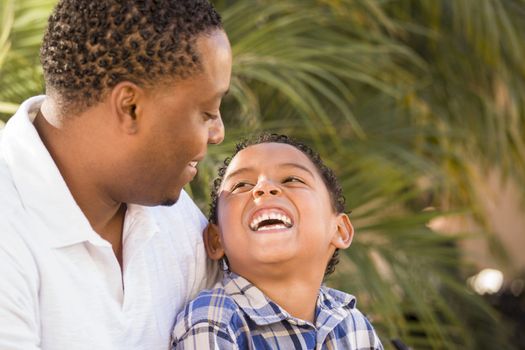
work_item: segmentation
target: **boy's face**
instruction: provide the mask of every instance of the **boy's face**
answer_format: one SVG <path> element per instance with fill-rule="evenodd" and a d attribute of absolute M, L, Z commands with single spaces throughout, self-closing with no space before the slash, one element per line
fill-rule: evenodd
<path fill-rule="evenodd" d="M 329 193 L 316 167 L 305 154 L 291 145 L 278 143 L 263 143 L 250 146 L 238 153 L 227 168 L 219 193 L 218 206 L 218 227 L 212 226 L 207 233 L 207 247 L 210 258 L 219 259 L 223 254 L 227 255 L 231 270 L 247 278 L 258 273 L 276 273 L 300 269 L 318 272 L 322 278 L 327 263 L 337 248 L 347 248 L 354 232 L 346 214 L 337 214 L 333 210 Z"/>

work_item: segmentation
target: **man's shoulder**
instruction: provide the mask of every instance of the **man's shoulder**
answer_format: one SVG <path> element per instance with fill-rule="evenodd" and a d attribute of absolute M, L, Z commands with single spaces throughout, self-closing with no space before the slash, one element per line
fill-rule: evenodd
<path fill-rule="evenodd" d="M 0 225 L 5 229 L 20 221 L 26 214 L 12 177 L 8 167 L 0 151 Z M 6 231 L 0 231 L 4 237 L 4 232 L 13 230 L 8 230 Z"/>
<path fill-rule="evenodd" d="M 23 206 L 4 159 L 0 156 L 0 261 L 0 265 L 6 268 L 14 269 L 20 271 L 30 268 L 34 262 L 30 249 L 27 244 L 22 233 L 27 230 L 27 226 L 29 221 L 26 216 L 27 214 Z"/>
<path fill-rule="evenodd" d="M 4 207 L 15 198 L 17 197 L 17 194 L 12 177 L 6 162 L 2 154 L 1 144 L 0 147 L 0 209 L 5 209 Z"/>

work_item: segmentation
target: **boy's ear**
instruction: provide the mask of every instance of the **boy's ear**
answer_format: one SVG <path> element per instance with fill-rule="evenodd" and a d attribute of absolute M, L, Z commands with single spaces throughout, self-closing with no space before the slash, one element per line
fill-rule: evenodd
<path fill-rule="evenodd" d="M 339 213 L 336 219 L 337 221 L 337 231 L 332 240 L 332 244 L 337 248 L 341 249 L 345 249 L 349 247 L 353 239 L 354 231 L 352 224 L 347 214 L 343 213 Z"/>
<path fill-rule="evenodd" d="M 221 259 L 224 255 L 224 250 L 221 243 L 220 238 L 219 230 L 217 225 L 210 223 L 204 230 L 203 235 L 204 243 L 206 250 L 208 256 L 213 260 L 217 260 Z"/>

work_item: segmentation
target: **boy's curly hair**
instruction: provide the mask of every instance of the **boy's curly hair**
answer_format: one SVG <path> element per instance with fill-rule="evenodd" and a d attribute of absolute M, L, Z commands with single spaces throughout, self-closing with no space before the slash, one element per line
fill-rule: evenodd
<path fill-rule="evenodd" d="M 67 113 L 73 111 L 80 112 L 100 101 L 107 91 L 122 81 L 129 81 L 141 86 L 148 86 L 171 79 L 188 77 L 201 69 L 201 58 L 195 47 L 196 37 L 222 27 L 220 16 L 207 0 L 60 0 L 49 19 L 40 52 L 40 59 L 43 67 L 46 90 L 57 97 L 62 113 Z"/>
<path fill-rule="evenodd" d="M 281 143 L 290 145 L 296 148 L 305 154 L 312 162 L 318 170 L 329 193 L 333 210 L 338 213 L 345 213 L 345 200 L 342 189 L 332 169 L 326 166 L 317 152 L 307 145 L 296 140 L 286 135 L 271 133 L 263 133 L 253 138 L 246 139 L 236 144 L 235 150 L 231 156 L 226 158 L 218 170 L 218 176 L 214 179 L 211 192 L 211 199 L 209 215 L 209 221 L 217 225 L 218 217 L 218 205 L 219 191 L 226 171 L 232 159 L 242 150 L 250 146 L 265 143 Z M 339 250 L 336 249 L 325 270 L 325 277 L 334 272 L 335 268 L 339 261 Z"/>

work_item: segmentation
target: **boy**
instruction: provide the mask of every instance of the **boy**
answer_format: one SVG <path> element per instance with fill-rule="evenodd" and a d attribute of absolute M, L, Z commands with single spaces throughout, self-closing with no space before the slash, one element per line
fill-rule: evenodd
<path fill-rule="evenodd" d="M 204 235 L 207 252 L 211 259 L 222 261 L 225 271 L 223 280 L 216 289 L 201 292 L 178 316 L 173 335 L 173 349 L 384 349 L 369 322 L 355 307 L 355 298 L 350 295 L 322 286 L 325 275 L 332 272 L 337 261 L 337 250 L 349 247 L 353 236 L 353 226 L 344 211 L 344 197 L 334 174 L 310 148 L 283 135 L 263 134 L 259 138 L 238 145 L 232 158 L 227 158 L 214 184 L 210 214 L 210 223 Z"/>

